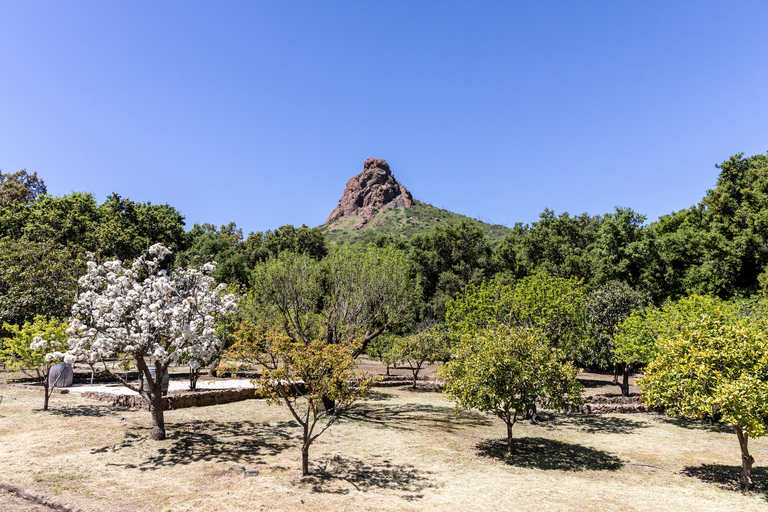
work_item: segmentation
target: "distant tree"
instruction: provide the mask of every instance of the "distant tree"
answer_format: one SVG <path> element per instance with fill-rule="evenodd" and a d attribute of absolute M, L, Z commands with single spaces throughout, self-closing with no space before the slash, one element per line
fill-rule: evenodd
<path fill-rule="evenodd" d="M 684 324 L 673 336 L 661 336 L 657 341 L 657 355 L 645 369 L 645 378 L 640 381 L 644 401 L 650 405 L 664 407 L 667 414 L 696 418 L 708 417 L 734 428 L 741 449 L 742 467 L 740 482 L 742 489 L 748 490 L 753 487 L 752 474 L 753 457 L 749 454 L 748 440 L 766 435 L 768 408 L 768 341 L 765 318 L 745 318 L 732 303 L 718 302 L 708 312 Z"/>
<path fill-rule="evenodd" d="M 187 234 L 188 242 L 188 248 L 176 256 L 176 265 L 181 267 L 188 266 L 198 266 L 210 261 L 215 261 L 217 265 L 213 277 L 219 283 L 245 285 L 249 284 L 250 272 L 247 259 L 242 242 L 242 230 L 236 227 L 235 223 L 230 223 L 219 228 L 209 224 L 197 225 Z"/>
<path fill-rule="evenodd" d="M 262 247 L 269 255 L 274 256 L 284 251 L 289 251 L 304 254 L 318 261 L 325 257 L 328 253 L 328 245 L 319 228 L 309 228 L 305 225 L 295 229 L 293 225 L 285 225 L 273 231 L 266 232 L 263 239 Z"/>
<path fill-rule="evenodd" d="M 31 322 L 25 322 L 22 326 L 4 323 L 4 329 L 10 333 L 10 338 L 5 339 L 1 346 L 0 357 L 8 369 L 22 372 L 28 376 L 37 380 L 43 388 L 44 392 L 43 411 L 48 410 L 49 399 L 54 389 L 49 381 L 50 372 L 53 366 L 63 361 L 64 353 L 68 347 L 65 333 L 66 323 L 56 319 L 48 319 L 40 314 Z"/>
<path fill-rule="evenodd" d="M 727 298 L 740 294 L 750 294 L 768 286 L 768 154 L 744 158 L 741 153 L 716 166 L 720 169 L 717 185 L 713 190 L 708 191 L 701 204 L 705 210 L 707 229 L 704 234 L 705 257 L 701 265 L 701 277 L 694 290 L 700 293 L 713 293 L 723 298 Z"/>
<path fill-rule="evenodd" d="M 425 305 L 424 317 L 433 317 L 441 321 L 445 316 L 445 304 L 458 292 L 468 284 L 480 284 L 484 279 L 492 276 L 494 272 L 492 250 L 480 227 L 468 219 L 460 222 L 438 226 L 428 233 L 416 235 L 411 241 L 411 260 L 414 266 L 417 283 L 422 288 Z"/>
<path fill-rule="evenodd" d="M 561 409 L 581 403 L 581 386 L 576 379 L 577 369 L 570 363 L 566 362 L 561 351 L 554 349 L 536 332 L 517 327 L 500 327 L 463 336 L 452 352 L 450 361 L 437 372 L 446 382 L 445 391 L 451 400 L 455 401 L 458 409 L 474 409 L 495 414 L 505 422 L 507 429 L 507 445 L 509 453 L 515 454 L 515 447 L 512 430 L 515 423 L 538 404 L 546 408 Z"/>
<path fill-rule="evenodd" d="M 586 304 L 591 335 L 593 342 L 593 348 L 584 358 L 583 362 L 590 367 L 604 369 L 614 366 L 614 383 L 618 383 L 618 364 L 615 360 L 613 338 L 619 325 L 634 312 L 644 309 L 650 304 L 650 298 L 648 294 L 640 291 L 634 290 L 626 283 L 619 281 L 612 281 L 592 291 L 589 295 Z"/>
<path fill-rule="evenodd" d="M 642 282 L 643 258 L 642 243 L 644 234 L 643 227 L 646 217 L 629 208 L 623 208 L 617 207 L 614 213 L 605 215 L 597 233 L 596 239 L 591 251 L 595 267 L 595 274 L 594 279 L 597 284 L 603 284 L 613 281 L 622 281 L 627 283 L 635 289 L 639 289 Z"/>
<path fill-rule="evenodd" d="M 421 332 L 404 336 L 395 336 L 387 358 L 398 362 L 408 364 L 407 368 L 412 372 L 413 378 L 412 388 L 416 389 L 418 375 L 425 363 L 446 362 L 450 356 L 450 342 L 449 333 L 441 326 L 435 326 Z"/>
<path fill-rule="evenodd" d="M 34 202 L 38 197 L 46 194 L 47 189 L 43 181 L 37 177 L 37 173 L 28 174 L 25 169 L 12 174 L 7 174 L 0 172 L 0 207 L 4 207 L 13 204 L 28 204 Z"/>
<path fill-rule="evenodd" d="M 30 321 L 38 315 L 53 318 L 66 318 L 76 297 L 78 276 L 84 271 L 85 266 L 78 253 L 71 249 L 49 242 L 14 241 L 7 239 L 0 239 L 0 322 L 19 325 Z"/>
<path fill-rule="evenodd" d="M 582 283 L 575 279 L 556 278 L 540 272 L 506 285 L 497 278 L 477 286 L 468 286 L 447 305 L 446 325 L 457 334 L 471 334 L 502 325 L 519 327 L 539 331 L 552 347 L 562 350 L 570 360 L 578 360 L 591 349 L 587 323 L 587 295 Z"/>
<path fill-rule="evenodd" d="M 587 284 L 595 272 L 593 258 L 590 252 L 597 236 L 602 220 L 599 216 L 591 217 L 585 213 L 572 217 L 566 212 L 558 216 L 551 210 L 546 209 L 540 215 L 540 220 L 530 226 L 519 223 L 514 226 L 511 233 L 506 236 L 496 249 L 494 255 L 501 270 L 511 273 L 513 277 L 520 278 L 540 272 L 545 272 L 555 277 L 583 279 Z"/>
<path fill-rule="evenodd" d="M 309 343 L 284 340 L 274 345 L 275 351 L 273 358 L 279 365 L 274 369 L 267 369 L 257 383 L 257 392 L 266 397 L 270 404 L 284 403 L 302 428 L 302 475 L 309 475 L 309 448 L 316 439 L 336 422 L 341 415 L 349 409 L 356 400 L 366 395 L 373 383 L 373 379 L 356 373 L 352 354 L 361 350 L 360 344 L 329 344 L 324 340 L 314 340 Z M 331 408 L 325 407 L 329 400 L 335 405 Z"/>
<path fill-rule="evenodd" d="M 320 263 L 306 254 L 284 251 L 254 268 L 249 298 L 254 306 L 251 321 L 255 324 L 266 323 L 281 327 L 295 341 L 307 343 L 322 337 L 330 344 L 358 339 L 362 351 L 370 342 L 388 329 L 404 321 L 410 310 L 413 291 L 405 254 L 395 249 L 362 248 L 346 245 L 334 248 Z"/>

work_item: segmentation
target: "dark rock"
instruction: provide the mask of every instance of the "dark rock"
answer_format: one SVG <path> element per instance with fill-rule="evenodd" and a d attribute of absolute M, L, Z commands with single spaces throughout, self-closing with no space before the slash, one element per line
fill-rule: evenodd
<path fill-rule="evenodd" d="M 355 176 L 348 181 L 338 205 L 326 220 L 326 225 L 341 218 L 348 217 L 362 216 L 364 222 L 359 221 L 355 226 L 356 230 L 362 228 L 380 209 L 397 208 L 414 208 L 414 203 L 410 192 L 395 179 L 386 160 L 370 158 L 365 161 L 363 172 Z"/>

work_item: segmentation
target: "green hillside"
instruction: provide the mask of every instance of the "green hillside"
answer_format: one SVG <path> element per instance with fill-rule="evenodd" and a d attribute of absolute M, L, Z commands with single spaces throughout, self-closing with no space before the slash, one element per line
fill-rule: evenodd
<path fill-rule="evenodd" d="M 469 219 L 483 229 L 486 237 L 490 239 L 492 244 L 501 240 L 511 229 L 502 225 L 493 225 L 459 214 L 444 210 L 414 199 L 415 208 L 411 209 L 399 208 L 379 210 L 374 217 L 370 219 L 366 225 L 360 229 L 355 229 L 355 225 L 361 220 L 361 216 L 342 218 L 333 223 L 320 226 L 323 235 L 330 241 L 340 241 L 356 243 L 364 243 L 372 240 L 381 235 L 397 237 L 408 239 L 419 233 L 427 232 L 439 223 L 451 223 L 465 219 Z"/>

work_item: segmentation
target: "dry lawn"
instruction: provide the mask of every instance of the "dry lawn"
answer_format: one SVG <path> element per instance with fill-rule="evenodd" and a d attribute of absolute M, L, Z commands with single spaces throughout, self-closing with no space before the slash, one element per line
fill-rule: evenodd
<path fill-rule="evenodd" d="M 439 393 L 396 388 L 379 388 L 314 443 L 310 455 L 314 460 L 311 477 L 300 477 L 299 428 L 285 408 L 254 401 L 166 412 L 167 427 L 175 430 L 165 442 L 151 442 L 147 428 L 133 422 L 149 424 L 149 412 L 117 409 L 71 395 L 53 395 L 49 412 L 40 411 L 41 393 L 4 384 L 5 374 L 0 374 L 0 481 L 43 493 L 57 501 L 92 511 L 425 510 L 467 510 L 650 511 L 685 510 L 732 511 L 768 510 L 768 473 L 766 469 L 768 442 L 759 439 L 755 445 L 757 491 L 747 496 L 737 491 L 740 457 L 734 433 L 702 423 L 673 420 L 655 414 L 589 416 L 545 413 L 542 425 L 523 423 L 514 426 L 520 452 L 514 457 L 507 456 L 496 442 L 504 436 L 504 424 L 495 417 L 477 413 L 453 414 L 452 405 Z M 17 508 L 0 493 L 0 510 L 38 510 Z M 599 379 L 587 378 L 590 392 L 600 386 Z M 242 468 L 259 471 L 258 476 L 244 476 Z"/>

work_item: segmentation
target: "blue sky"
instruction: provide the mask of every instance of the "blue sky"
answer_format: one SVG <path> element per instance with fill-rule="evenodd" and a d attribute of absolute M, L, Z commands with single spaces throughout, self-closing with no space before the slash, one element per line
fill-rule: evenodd
<path fill-rule="evenodd" d="M 749 155 L 768 152 L 768 1 L 589 1 L 486 2 L 420 1 L 35 2 L 0 0 L 0 169 L 7 173 L 25 168 L 42 176 L 53 196 L 78 191 L 92 192 L 100 203 L 113 191 L 132 200 L 173 205 L 188 222 L 237 223 L 246 233 L 291 224 L 321 225 L 338 201 L 348 178 L 360 172 L 366 157 L 386 158 L 398 180 L 418 199 L 449 210 L 505 225 L 534 221 L 545 207 L 559 212 L 602 214 L 625 205 L 653 219 L 697 203 L 717 179 L 716 164 L 741 151 Z"/>

